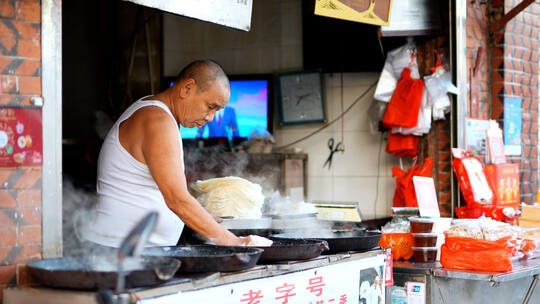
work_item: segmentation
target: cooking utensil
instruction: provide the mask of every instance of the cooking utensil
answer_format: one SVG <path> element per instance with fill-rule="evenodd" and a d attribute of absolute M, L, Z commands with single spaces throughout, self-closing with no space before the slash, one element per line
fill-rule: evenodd
<path fill-rule="evenodd" d="M 328 242 L 320 240 L 298 239 L 290 239 L 274 238 L 271 246 L 256 246 L 256 247 L 264 250 L 258 262 L 260 264 L 263 262 L 286 261 L 304 260 L 317 257 L 324 251 L 329 249 Z"/>
<path fill-rule="evenodd" d="M 115 288 L 117 283 L 118 275 L 117 263 L 116 259 L 105 256 L 97 257 L 71 257 L 37 260 L 27 263 L 31 276 L 47 287 L 92 290 L 102 288 Z M 173 277 L 181 263 L 176 259 L 164 257 L 154 257 L 150 258 L 142 257 L 127 257 L 124 261 L 124 270 L 126 271 L 125 286 L 129 288 L 149 286 L 158 284 Z"/>
<path fill-rule="evenodd" d="M 271 236 L 272 238 L 298 239 L 308 239 L 323 240 L 327 242 L 329 246 L 328 252 L 353 251 L 357 251 L 369 249 L 377 246 L 378 242 L 382 235 L 380 232 L 364 231 L 310 231 L 308 232 L 300 232 L 277 234 Z"/>
<path fill-rule="evenodd" d="M 125 285 L 125 278 L 127 271 L 124 264 L 127 257 L 136 257 L 140 255 L 140 252 L 146 243 L 157 222 L 158 213 L 154 211 L 149 213 L 135 225 L 129 233 L 127 237 L 123 240 L 117 252 L 118 266 L 118 279 L 116 289 L 117 293 L 123 292 Z"/>
<path fill-rule="evenodd" d="M 188 273 L 215 272 L 224 272 L 244 270 L 252 267 L 256 264 L 263 251 L 262 249 L 250 247 L 236 247 L 208 245 L 196 246 L 173 246 L 151 247 L 146 248 L 142 251 L 143 256 L 152 257 L 172 257 L 180 260 L 182 265 L 178 271 Z"/>

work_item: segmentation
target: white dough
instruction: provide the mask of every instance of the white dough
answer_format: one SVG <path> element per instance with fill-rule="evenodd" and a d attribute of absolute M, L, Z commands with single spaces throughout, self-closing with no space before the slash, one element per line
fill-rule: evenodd
<path fill-rule="evenodd" d="M 194 190 L 200 194 L 196 197 L 204 208 L 221 216 L 231 216 L 235 218 L 244 218 L 257 219 L 262 217 L 261 209 L 264 203 L 264 197 L 262 193 L 262 186 L 252 183 L 243 178 L 230 176 L 231 177 L 215 178 L 202 181 L 197 181 L 194 186 Z"/>

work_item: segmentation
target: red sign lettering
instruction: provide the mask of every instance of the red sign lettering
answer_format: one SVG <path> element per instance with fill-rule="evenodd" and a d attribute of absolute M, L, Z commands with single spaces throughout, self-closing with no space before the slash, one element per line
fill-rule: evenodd
<path fill-rule="evenodd" d="M 277 293 L 282 293 L 284 294 L 280 296 L 275 298 L 276 300 L 283 299 L 283 302 L 280 303 L 284 304 L 288 303 L 288 298 L 296 295 L 296 293 L 292 293 L 295 287 L 294 284 L 290 284 L 285 283 L 285 284 L 275 289 Z"/>
<path fill-rule="evenodd" d="M 347 303 L 347 296 L 348 295 L 344 294 L 342 295 L 341 295 L 339 300 L 340 300 L 339 304 L 343 304 Z"/>
<path fill-rule="evenodd" d="M 326 285 L 326 284 L 323 283 L 323 278 L 324 277 L 321 276 L 317 277 L 309 279 L 309 284 L 307 288 L 311 293 L 315 293 L 317 297 L 321 296 L 323 291 L 322 287 Z"/>
<path fill-rule="evenodd" d="M 246 298 L 241 299 L 241 302 L 247 302 L 247 304 L 258 304 L 261 302 L 257 299 L 261 299 L 264 297 L 261 295 L 262 291 L 260 290 L 257 291 L 249 290 L 249 292 L 242 295 Z"/>

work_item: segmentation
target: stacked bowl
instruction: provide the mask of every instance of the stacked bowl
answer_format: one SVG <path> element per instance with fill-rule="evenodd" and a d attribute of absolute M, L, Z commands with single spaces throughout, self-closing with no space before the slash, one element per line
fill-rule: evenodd
<path fill-rule="evenodd" d="M 411 227 L 411 232 L 413 236 L 414 244 L 413 248 L 414 252 L 414 261 L 417 263 L 430 263 L 439 260 L 440 254 L 439 250 L 444 241 L 444 231 L 449 229 L 451 222 L 451 218 L 438 218 L 416 217 L 410 217 L 409 219 Z"/>

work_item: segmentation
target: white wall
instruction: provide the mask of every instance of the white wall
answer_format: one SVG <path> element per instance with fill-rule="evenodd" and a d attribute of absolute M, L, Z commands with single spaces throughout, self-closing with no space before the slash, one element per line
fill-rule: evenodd
<path fill-rule="evenodd" d="M 251 31 L 247 33 L 187 18 L 171 15 L 164 15 L 164 72 L 166 76 L 175 76 L 184 65 L 195 59 L 202 58 L 212 58 L 220 62 L 229 74 L 258 73 L 276 73 L 293 70 L 301 70 L 302 64 L 301 0 L 271 0 L 267 1 L 254 1 Z M 341 141 L 341 121 L 296 146 L 302 148 L 308 155 L 308 200 L 347 201 L 358 201 L 364 219 L 389 216 L 395 183 L 391 175 L 391 167 L 398 164 L 397 159 L 384 152 L 386 141 L 381 141 L 381 135 L 370 135 L 367 118 L 367 110 L 371 102 L 371 93 L 353 108 L 345 117 L 344 137 L 345 153 L 335 153 L 331 170 L 321 167 L 330 153 L 326 142 L 332 137 Z M 346 73 L 343 78 L 344 82 L 343 98 L 345 109 L 349 105 L 378 78 L 378 73 Z M 340 114 L 340 74 L 325 74 L 327 115 L 329 122 Z M 321 124 L 283 127 L 276 126 L 274 134 L 278 145 L 287 144 L 318 128 Z M 376 203 L 377 175 L 380 175 L 378 197 Z M 380 148 L 380 170 L 377 169 Z"/>
<path fill-rule="evenodd" d="M 308 155 L 308 200 L 349 201 L 358 202 L 364 219 L 386 216 L 390 214 L 395 183 L 391 175 L 391 167 L 398 165 L 398 159 L 385 153 L 386 141 L 381 139 L 381 134 L 372 135 L 369 130 L 367 115 L 367 110 L 372 101 L 372 94 L 368 94 L 365 98 L 360 101 L 345 115 L 344 128 L 344 138 L 345 152 L 334 154 L 331 170 L 322 167 L 329 154 L 327 143 L 332 136 L 337 141 L 341 141 L 341 121 L 337 121 L 334 125 L 295 146 L 302 148 Z M 345 109 L 373 83 L 378 79 L 378 73 L 344 73 L 343 78 L 343 100 Z M 325 80 L 327 117 L 329 122 L 341 114 L 340 90 L 340 74 L 325 74 Z M 317 129 L 321 125 L 308 125 L 306 126 L 289 126 L 276 129 L 274 133 L 278 145 L 284 145 L 302 137 Z M 376 204 L 377 175 L 379 175 L 379 194 Z M 381 150 L 380 161 L 380 166 L 378 170 L 379 152 Z"/>

